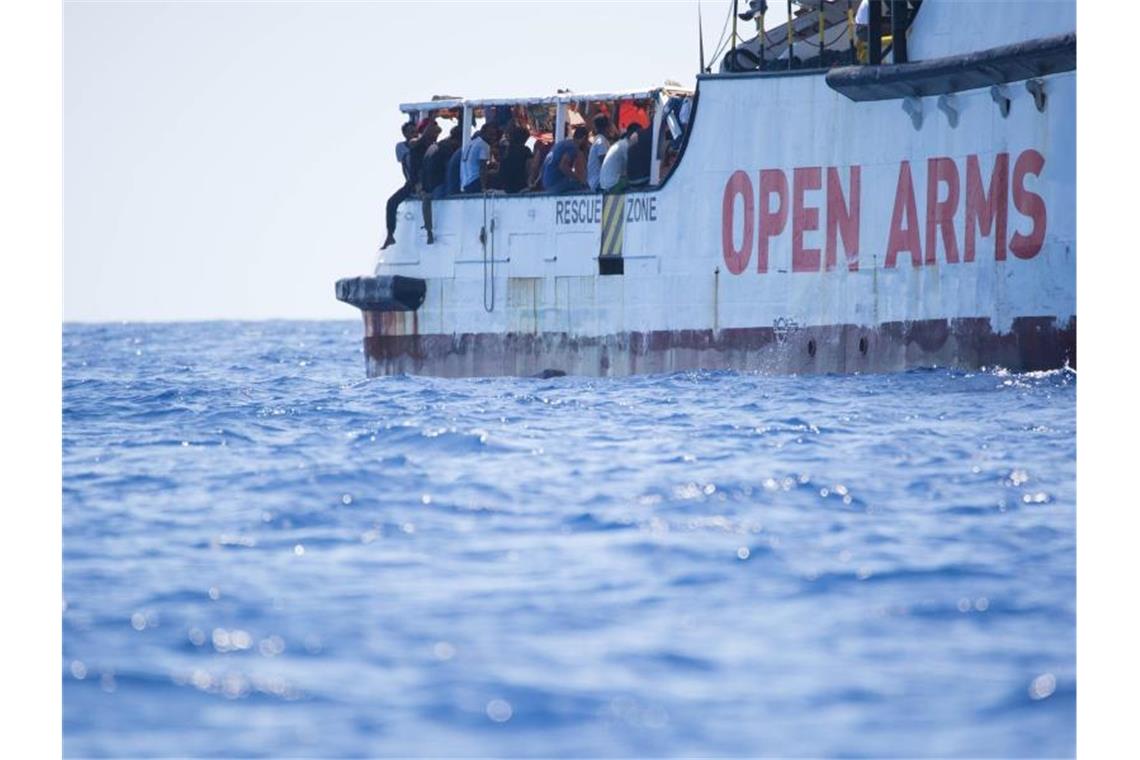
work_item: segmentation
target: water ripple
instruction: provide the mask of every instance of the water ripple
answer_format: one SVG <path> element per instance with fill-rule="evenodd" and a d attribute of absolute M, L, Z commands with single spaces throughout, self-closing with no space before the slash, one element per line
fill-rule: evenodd
<path fill-rule="evenodd" d="M 926 370 L 893 375 L 774 377 L 726 372 L 693 372 L 622 379 L 364 379 L 358 322 L 69 325 L 64 330 L 63 426 L 64 584 L 62 663 L 67 756 L 515 756 L 814 755 L 1056 756 L 1073 754 L 1075 729 L 1075 373 Z"/>

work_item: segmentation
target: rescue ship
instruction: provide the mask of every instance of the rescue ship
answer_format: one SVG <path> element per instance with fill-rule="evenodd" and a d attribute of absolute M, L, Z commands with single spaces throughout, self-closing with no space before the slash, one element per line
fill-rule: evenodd
<path fill-rule="evenodd" d="M 446 376 L 535 375 L 621 375 L 715 368 L 778 373 L 895 371 L 919 367 L 1000 367 L 1020 371 L 1076 366 L 1075 214 L 1076 13 L 1074 0 L 871 2 L 865 12 L 846 0 L 804 0 L 788 6 L 788 22 L 765 27 L 761 6 L 751 40 L 734 25 L 732 47 L 698 75 L 694 92 L 668 85 L 638 91 L 487 100 L 450 97 L 400 106 L 410 119 L 453 116 L 462 127 L 462 142 L 501 106 L 548 114 L 557 140 L 599 104 L 616 114 L 629 102 L 647 115 L 653 155 L 649 182 L 614 193 L 481 192 L 435 200 L 430 246 L 418 198 L 400 204 L 397 243 L 379 252 L 373 274 L 338 281 L 337 298 L 362 310 L 368 375 L 407 373 Z M 684 124 L 677 117 L 677 101 L 689 100 Z"/>

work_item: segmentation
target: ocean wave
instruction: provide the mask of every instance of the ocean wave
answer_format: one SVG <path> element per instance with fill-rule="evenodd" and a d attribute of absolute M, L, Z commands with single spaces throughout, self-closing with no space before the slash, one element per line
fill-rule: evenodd
<path fill-rule="evenodd" d="M 63 676 L 65 755 L 191 755 L 584 755 L 929 753 L 932 739 L 962 755 L 1072 753 L 1075 690 L 1075 372 L 919 370 L 888 375 L 783 377 L 731 372 L 694 372 L 626 378 L 364 378 L 357 322 L 66 325 L 63 387 Z"/>

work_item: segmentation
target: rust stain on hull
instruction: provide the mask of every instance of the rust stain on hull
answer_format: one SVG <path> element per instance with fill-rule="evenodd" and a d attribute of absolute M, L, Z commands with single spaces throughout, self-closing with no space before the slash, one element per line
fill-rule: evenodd
<path fill-rule="evenodd" d="M 451 377 L 534 375 L 550 370 L 586 376 L 619 376 L 704 369 L 769 372 L 774 374 L 884 372 L 934 366 L 967 369 L 996 365 L 1018 372 L 1076 366 L 1076 317 L 1061 326 L 1052 317 L 1024 317 L 1015 319 L 1009 332 L 997 333 L 986 318 L 889 322 L 875 328 L 847 325 L 784 329 L 754 328 L 629 332 L 599 337 L 579 337 L 561 333 L 480 333 L 420 335 L 415 312 L 364 312 L 365 334 L 364 343 L 368 375 L 417 374 Z"/>

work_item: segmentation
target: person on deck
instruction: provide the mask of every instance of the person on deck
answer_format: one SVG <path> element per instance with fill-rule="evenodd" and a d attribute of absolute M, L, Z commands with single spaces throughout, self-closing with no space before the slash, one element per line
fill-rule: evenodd
<path fill-rule="evenodd" d="M 396 226 L 397 211 L 400 204 L 415 193 L 419 170 L 419 164 L 428 145 L 424 144 L 422 150 L 419 150 L 420 138 L 418 134 L 426 125 L 429 120 L 425 120 L 418 126 L 409 121 L 401 127 L 405 140 L 396 146 L 397 159 L 401 162 L 405 183 L 388 200 L 386 206 L 386 237 L 381 247 L 381 251 L 395 243 L 394 233 Z M 413 160 L 417 162 L 413 167 Z M 416 157 L 418 149 L 418 159 Z"/>
<path fill-rule="evenodd" d="M 448 161 L 446 169 L 444 195 L 449 196 L 457 195 L 461 193 L 461 167 L 462 151 L 458 147 L 451 155 Z"/>
<path fill-rule="evenodd" d="M 545 160 L 549 155 L 552 145 L 547 135 L 539 135 L 535 141 L 532 150 L 533 154 L 528 171 L 528 190 L 536 192 L 543 191 L 542 182 L 542 177 Z"/>
<path fill-rule="evenodd" d="M 527 168 L 532 156 L 532 151 L 527 147 L 526 142 L 530 135 L 528 130 L 524 127 L 516 125 L 509 130 L 508 137 L 508 144 L 503 154 L 499 169 L 496 175 L 496 186 L 508 193 L 514 194 L 520 192 L 528 186 L 528 173 Z"/>
<path fill-rule="evenodd" d="M 652 146 L 652 141 L 649 129 L 639 129 L 638 138 L 635 142 L 631 142 L 628 154 L 627 172 L 630 186 L 643 186 L 649 184 L 650 174 Z"/>
<path fill-rule="evenodd" d="M 584 178 L 577 173 L 575 166 L 578 156 L 585 152 L 589 144 L 589 129 L 581 125 L 574 130 L 573 137 L 558 141 L 550 152 L 545 161 L 543 169 L 543 183 L 547 192 L 562 193 L 582 190 L 586 188 Z"/>
<path fill-rule="evenodd" d="M 429 147 L 425 155 L 423 171 L 423 190 L 434 200 L 442 199 L 447 193 L 447 174 L 454 154 L 460 149 L 462 127 L 456 126 L 450 130 L 449 136 Z"/>
<path fill-rule="evenodd" d="M 488 188 L 487 182 L 488 164 L 491 158 L 491 146 L 497 141 L 497 128 L 490 122 L 484 124 L 463 150 L 461 161 L 461 184 L 463 193 L 478 193 Z"/>
<path fill-rule="evenodd" d="M 635 124 L 629 124 L 626 128 L 624 136 L 609 148 L 602 163 L 599 176 L 599 186 L 603 192 L 621 192 L 628 185 L 627 168 L 631 147 L 636 145 L 640 140 L 640 128 Z"/>
<path fill-rule="evenodd" d="M 461 127 L 457 126 L 452 128 L 448 137 L 429 146 L 424 154 L 420 185 L 424 225 L 427 235 L 426 244 L 434 244 L 432 201 L 443 198 L 446 190 L 446 171 L 451 155 L 458 149 L 461 138 Z M 439 126 L 433 128 L 438 131 Z"/>
<path fill-rule="evenodd" d="M 593 120 L 595 138 L 590 147 L 587 162 L 587 184 L 591 190 L 598 191 L 600 178 L 601 166 L 605 156 L 610 146 L 610 142 L 612 126 L 608 116 L 599 113 Z"/>
<path fill-rule="evenodd" d="M 407 172 L 406 161 L 410 148 L 412 142 L 416 134 L 416 124 L 412 121 L 407 121 L 401 127 L 401 131 L 404 139 L 396 145 L 396 157 L 397 161 L 400 165 L 406 182 L 408 178 Z"/>
<path fill-rule="evenodd" d="M 413 184 L 413 192 L 419 193 L 422 187 L 424 159 L 429 148 L 434 145 L 441 131 L 435 119 L 425 118 L 417 125 L 418 136 L 412 143 L 406 160 L 407 164 L 409 181 Z"/>

